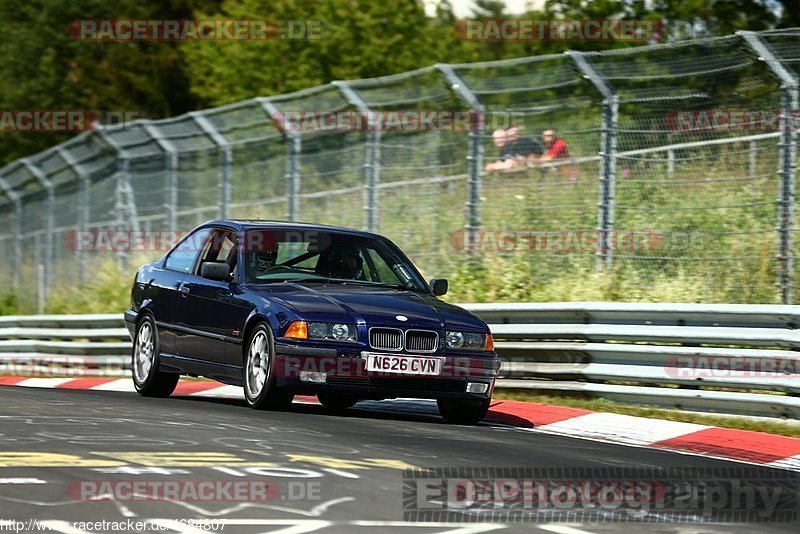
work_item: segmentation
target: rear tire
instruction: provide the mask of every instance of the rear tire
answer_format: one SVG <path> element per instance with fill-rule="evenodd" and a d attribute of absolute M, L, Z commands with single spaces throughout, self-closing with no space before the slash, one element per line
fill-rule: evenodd
<path fill-rule="evenodd" d="M 335 411 L 344 410 L 352 407 L 358 402 L 357 398 L 351 396 L 338 394 L 326 393 L 318 393 L 317 397 L 319 401 L 326 409 Z"/>
<path fill-rule="evenodd" d="M 260 322 L 253 329 L 245 349 L 242 379 L 246 401 L 251 408 L 261 410 L 285 410 L 291 405 L 294 396 L 276 385 L 276 374 L 274 370 L 274 345 L 272 331 L 265 323 Z"/>
<path fill-rule="evenodd" d="M 158 333 L 154 318 L 147 312 L 138 323 L 132 351 L 132 377 L 136 391 L 142 396 L 151 397 L 169 397 L 175 389 L 181 375 L 174 373 L 168 373 L 160 371 L 160 358 Z"/>
<path fill-rule="evenodd" d="M 437 404 L 441 415 L 449 424 L 472 425 L 476 424 L 485 418 L 491 401 L 488 399 L 478 401 L 455 399 L 438 399 Z"/>

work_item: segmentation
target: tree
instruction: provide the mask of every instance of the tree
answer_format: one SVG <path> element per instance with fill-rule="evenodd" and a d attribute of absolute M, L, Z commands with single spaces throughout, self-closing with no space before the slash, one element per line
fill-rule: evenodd
<path fill-rule="evenodd" d="M 322 36 L 318 39 L 275 39 L 263 41 L 229 41 L 210 46 L 206 43 L 182 43 L 181 48 L 187 60 L 192 82 L 192 94 L 210 106 L 260 95 L 264 96 L 293 91 L 339 79 L 367 78 L 401 72 L 432 64 L 441 59 L 442 46 L 434 29 L 437 19 L 426 17 L 422 2 L 402 0 L 349 0 L 345 1 L 323 0 L 312 2 L 304 0 L 230 0 L 223 2 L 218 13 L 197 13 L 197 18 L 268 19 L 276 21 L 321 21 Z"/>
<path fill-rule="evenodd" d="M 92 110 L 126 112 L 152 117 L 171 116 L 195 108 L 196 102 L 188 90 L 189 84 L 184 72 L 183 59 L 173 42 L 111 42 L 75 40 L 66 33 L 70 22 L 82 19 L 139 18 L 190 18 L 193 6 L 188 0 L 174 0 L 170 2 L 126 0 L 110 3 L 99 0 L 73 0 L 69 2 L 55 2 L 44 0 L 6 0 L 0 4 L 0 18 L 8 22 L 0 36 L 0 110 Z M 73 133 L 22 133 L 0 132 L 0 147 L 3 163 L 38 151 L 65 140 Z"/>

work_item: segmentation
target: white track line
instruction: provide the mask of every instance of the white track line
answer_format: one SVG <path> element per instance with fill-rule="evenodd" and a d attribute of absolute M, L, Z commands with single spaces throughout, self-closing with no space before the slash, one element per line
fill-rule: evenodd
<path fill-rule="evenodd" d="M 540 529 L 557 534 L 591 534 L 587 531 L 565 525 L 554 524 L 552 525 L 537 525 Z"/>

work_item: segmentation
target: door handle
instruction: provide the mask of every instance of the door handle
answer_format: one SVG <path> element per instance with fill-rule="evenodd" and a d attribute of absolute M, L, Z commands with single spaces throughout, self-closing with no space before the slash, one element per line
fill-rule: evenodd
<path fill-rule="evenodd" d="M 188 295 L 190 292 L 190 290 L 188 286 L 183 285 L 179 287 L 179 292 L 183 295 Z"/>

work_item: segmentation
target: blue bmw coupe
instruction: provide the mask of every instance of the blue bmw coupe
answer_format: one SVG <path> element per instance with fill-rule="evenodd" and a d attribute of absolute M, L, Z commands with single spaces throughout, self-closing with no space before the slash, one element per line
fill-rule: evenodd
<path fill-rule="evenodd" d="M 242 386 L 247 403 L 257 409 L 286 409 L 296 394 L 316 395 L 323 406 L 333 410 L 348 409 L 360 400 L 406 397 L 436 399 L 441 415 L 450 423 L 475 424 L 485 417 L 500 364 L 488 326 L 474 314 L 437 298 L 447 292 L 447 280 L 434 278 L 428 284 L 402 251 L 387 238 L 367 232 L 326 226 L 242 220 L 221 220 L 204 223 L 181 239 L 163 258 L 139 268 L 132 287 L 131 308 L 124 315 L 133 340 L 132 372 L 135 389 L 144 396 L 170 396 L 181 375 L 205 376 L 227 384 Z"/>

